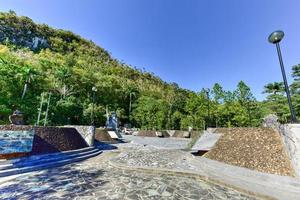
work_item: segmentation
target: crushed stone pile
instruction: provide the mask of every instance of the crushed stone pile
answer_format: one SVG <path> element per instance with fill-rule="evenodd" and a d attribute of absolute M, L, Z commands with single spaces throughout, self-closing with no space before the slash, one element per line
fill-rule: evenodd
<path fill-rule="evenodd" d="M 247 168 L 263 172 L 268 173 L 287 176 L 294 176 L 295 174 L 289 158 L 283 144 L 281 137 L 277 131 L 273 129 L 269 128 L 217 128 L 215 132 L 222 133 L 221 137 L 215 145 L 212 150 L 205 154 L 207 158 L 223 162 L 229 164 Z"/>

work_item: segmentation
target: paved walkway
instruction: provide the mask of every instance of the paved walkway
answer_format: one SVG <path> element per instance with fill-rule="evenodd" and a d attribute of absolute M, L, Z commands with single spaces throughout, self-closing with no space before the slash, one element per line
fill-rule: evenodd
<path fill-rule="evenodd" d="M 289 199 L 300 199 L 300 180 L 292 177 L 273 175 L 235 166 L 230 165 L 198 156 L 193 156 L 187 152 L 172 149 L 164 150 L 151 146 L 147 146 L 142 148 L 137 146 L 130 147 L 126 146 L 120 147 L 122 153 L 117 157 L 110 160 L 110 162 L 120 167 L 132 169 L 139 169 L 151 171 L 160 171 L 175 172 L 179 176 L 188 176 L 201 177 L 234 186 L 234 187 L 262 196 L 266 196 L 271 198 L 284 200 Z"/>
<path fill-rule="evenodd" d="M 175 168 L 193 169 L 185 161 L 190 154 L 177 150 L 164 150 L 146 146 L 131 144 L 123 144 L 119 150 L 107 151 L 100 155 L 82 162 L 65 166 L 22 175 L 10 180 L 0 181 L 0 199 L 119 199 L 139 199 L 143 200 L 150 199 L 201 199 L 206 200 L 213 199 L 243 199 L 241 200 L 255 199 L 232 189 L 196 178 L 175 174 L 169 174 L 161 172 L 137 170 L 132 167 L 138 165 L 143 166 Z M 124 168 L 115 166 L 113 163 L 126 166 Z M 121 155 L 117 156 L 120 153 L 116 151 L 121 151 Z"/>
<path fill-rule="evenodd" d="M 147 146 L 153 146 L 162 149 L 185 149 L 190 141 L 190 139 L 182 138 L 175 138 L 167 137 L 169 138 L 150 137 L 146 137 L 127 135 L 123 135 L 123 139 L 128 140 L 126 141 L 131 141 L 131 143 L 135 144 L 139 144 Z"/>

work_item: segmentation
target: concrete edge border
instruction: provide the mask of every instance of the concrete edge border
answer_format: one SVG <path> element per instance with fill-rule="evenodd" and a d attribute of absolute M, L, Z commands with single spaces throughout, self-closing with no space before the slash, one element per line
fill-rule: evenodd
<path fill-rule="evenodd" d="M 293 177 L 283 176 L 261 172 L 249 169 L 231 165 L 217 161 L 202 157 L 192 159 L 193 164 L 197 167 L 198 173 L 208 176 L 213 179 L 219 180 L 226 183 L 251 192 L 276 199 L 300 199 L 300 180 Z"/>

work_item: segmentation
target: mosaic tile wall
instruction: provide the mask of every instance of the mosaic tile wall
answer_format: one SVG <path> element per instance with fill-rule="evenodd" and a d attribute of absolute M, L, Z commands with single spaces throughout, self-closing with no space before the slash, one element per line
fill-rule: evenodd
<path fill-rule="evenodd" d="M 21 152 L 31 152 L 33 143 L 34 134 L 34 130 L 21 130 L 19 131 L 0 131 L 0 154 L 18 153 Z"/>

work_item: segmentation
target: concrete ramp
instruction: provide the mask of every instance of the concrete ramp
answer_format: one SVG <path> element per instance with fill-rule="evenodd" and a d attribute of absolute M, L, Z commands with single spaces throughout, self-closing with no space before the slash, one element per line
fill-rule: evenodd
<path fill-rule="evenodd" d="M 108 133 L 112 139 L 118 139 L 123 137 L 118 133 L 115 131 L 108 131 Z"/>
<path fill-rule="evenodd" d="M 204 133 L 198 140 L 192 148 L 192 151 L 208 151 L 212 149 L 217 141 L 218 141 L 221 135 L 221 134 L 216 133 L 204 132 Z"/>

